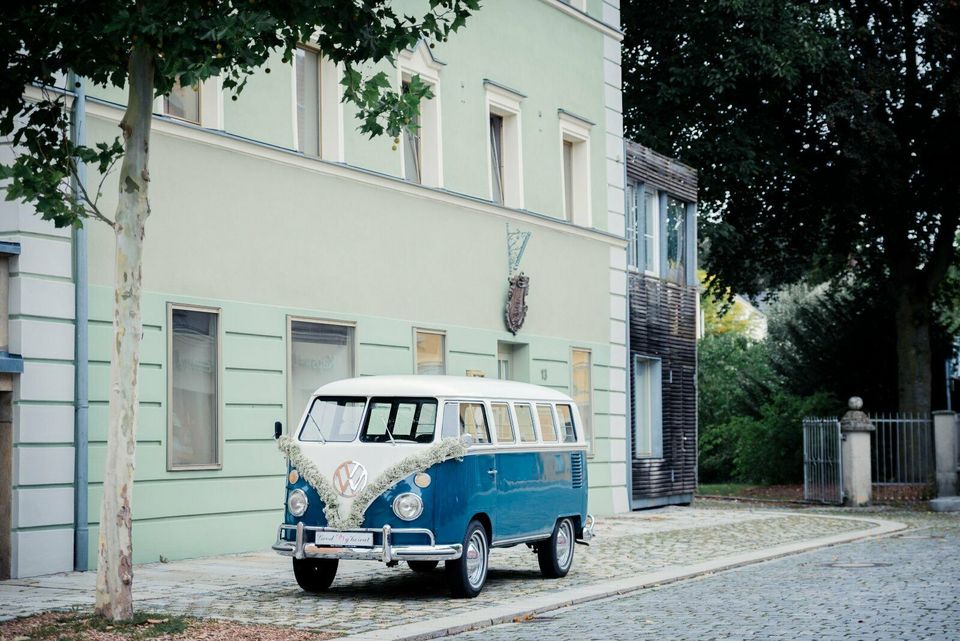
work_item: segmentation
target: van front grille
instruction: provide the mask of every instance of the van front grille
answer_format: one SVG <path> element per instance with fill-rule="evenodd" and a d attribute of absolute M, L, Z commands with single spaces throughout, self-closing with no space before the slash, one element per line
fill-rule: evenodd
<path fill-rule="evenodd" d="M 571 454 L 572 480 L 572 488 L 581 488 L 583 484 L 583 452 L 576 452 Z"/>

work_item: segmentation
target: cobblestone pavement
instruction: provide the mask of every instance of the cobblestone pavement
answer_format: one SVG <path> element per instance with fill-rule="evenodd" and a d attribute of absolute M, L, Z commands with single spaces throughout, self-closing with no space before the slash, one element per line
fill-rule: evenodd
<path fill-rule="evenodd" d="M 347 634 L 370 631 L 439 616 L 475 612 L 491 606 L 520 604 L 527 598 L 578 585 L 590 584 L 678 565 L 686 565 L 739 553 L 868 528 L 870 523 L 836 518 L 829 514 L 787 513 L 763 509 L 730 509 L 710 505 L 703 508 L 669 508 L 600 519 L 592 546 L 577 546 L 574 566 L 567 578 L 557 581 L 545 580 L 539 574 L 535 556 L 524 546 L 493 550 L 488 584 L 476 600 L 450 600 L 440 570 L 428 576 L 416 575 L 403 564 L 389 569 L 376 562 L 341 562 L 337 580 L 327 595 L 306 595 L 295 585 L 289 559 L 267 552 L 137 566 L 134 595 L 137 609 L 179 614 L 338 631 Z M 0 619 L 51 609 L 86 608 L 93 604 L 93 573 L 74 573 L 0 583 Z"/>
<path fill-rule="evenodd" d="M 507 624 L 450 637 L 450 641 L 512 641 L 551 639 L 601 640 L 608 641 L 651 639 L 737 640 L 741 639 L 817 641 L 850 640 L 907 641 L 917 640 L 958 641 L 960 630 L 960 516 L 900 513 L 884 515 L 916 526 L 892 537 L 854 542 L 638 592 L 631 595 L 558 610 L 518 623 Z"/>

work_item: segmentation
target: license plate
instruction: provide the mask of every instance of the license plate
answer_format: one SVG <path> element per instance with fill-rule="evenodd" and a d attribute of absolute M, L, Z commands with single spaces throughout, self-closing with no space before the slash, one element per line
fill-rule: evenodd
<path fill-rule="evenodd" d="M 373 547 L 373 532 L 349 532 L 319 531 L 316 534 L 315 544 L 323 546 L 344 547 Z"/>

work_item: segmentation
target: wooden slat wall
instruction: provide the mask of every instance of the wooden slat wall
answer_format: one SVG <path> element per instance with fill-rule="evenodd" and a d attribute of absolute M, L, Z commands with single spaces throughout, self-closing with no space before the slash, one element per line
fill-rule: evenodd
<path fill-rule="evenodd" d="M 661 497 L 694 492 L 696 488 L 697 437 L 696 378 L 696 288 L 677 285 L 649 276 L 631 273 L 629 282 L 631 371 L 633 367 L 633 354 L 660 358 L 662 363 L 662 397 L 663 459 L 632 459 L 633 499 Z M 636 415 L 631 398 L 631 417 Z"/>
<path fill-rule="evenodd" d="M 672 159 L 631 141 L 626 141 L 626 166 L 628 178 L 633 182 L 640 182 L 666 192 L 686 202 L 697 202 L 698 178 L 695 170 Z"/>

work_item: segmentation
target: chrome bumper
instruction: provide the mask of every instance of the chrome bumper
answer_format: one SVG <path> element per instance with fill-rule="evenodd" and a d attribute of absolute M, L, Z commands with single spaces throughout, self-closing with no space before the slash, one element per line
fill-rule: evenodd
<path fill-rule="evenodd" d="M 299 522 L 296 526 L 284 524 L 279 526 L 276 541 L 271 548 L 280 554 L 298 559 L 315 558 L 377 560 L 389 563 L 402 560 L 433 561 L 441 561 L 459 559 L 462 553 L 462 544 L 436 546 L 433 534 L 430 530 L 419 528 L 392 529 L 388 524 L 380 528 L 363 528 L 351 531 L 373 532 L 382 534 L 382 544 L 374 547 L 340 547 L 320 546 L 307 542 L 306 534 L 324 531 L 337 531 L 330 528 L 306 526 Z M 395 533 L 427 535 L 430 545 L 407 545 L 397 546 L 392 543 L 392 537 Z M 283 540 L 284 531 L 295 531 L 295 541 Z M 315 536 L 310 536 L 310 540 L 315 540 Z"/>
<path fill-rule="evenodd" d="M 589 541 L 593 539 L 595 535 L 594 536 L 595 519 L 592 514 L 588 514 L 586 518 L 586 523 L 583 528 L 581 540 L 585 541 Z"/>

